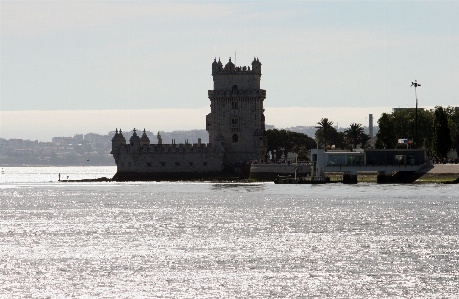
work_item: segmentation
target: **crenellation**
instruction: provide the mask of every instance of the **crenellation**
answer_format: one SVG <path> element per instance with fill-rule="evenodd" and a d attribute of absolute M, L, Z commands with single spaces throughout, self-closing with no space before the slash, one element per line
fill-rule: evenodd
<path fill-rule="evenodd" d="M 144 152 L 146 153 L 153 152 L 207 152 L 205 153 L 211 152 L 215 152 L 216 148 L 211 146 L 213 144 L 203 144 L 205 143 L 200 144 L 196 143 L 192 144 L 188 143 L 189 144 L 179 144 L 171 144 L 151 145 L 147 145 L 141 146 L 137 148 L 130 145 L 131 144 L 124 145 L 120 145 L 112 150 L 112 154 L 120 152 Z"/>

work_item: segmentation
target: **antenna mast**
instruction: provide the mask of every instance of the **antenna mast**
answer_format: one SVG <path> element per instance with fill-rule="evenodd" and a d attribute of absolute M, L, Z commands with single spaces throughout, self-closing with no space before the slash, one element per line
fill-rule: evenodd
<path fill-rule="evenodd" d="M 414 140 L 415 144 L 415 147 L 418 148 L 418 142 L 417 144 L 418 139 L 417 128 L 417 123 L 418 105 L 417 88 L 419 86 L 421 86 L 422 85 L 418 83 L 416 79 L 415 81 L 411 83 L 413 84 L 410 86 L 414 86 L 415 90 L 416 101 L 415 116 L 415 136 Z"/>

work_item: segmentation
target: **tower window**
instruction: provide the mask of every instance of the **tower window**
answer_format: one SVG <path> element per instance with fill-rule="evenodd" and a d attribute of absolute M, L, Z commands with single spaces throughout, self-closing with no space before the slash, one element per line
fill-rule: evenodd
<path fill-rule="evenodd" d="M 232 109 L 238 109 L 238 102 L 232 102 Z"/>
<path fill-rule="evenodd" d="M 232 125 L 237 125 L 238 123 L 238 118 L 232 118 Z"/>
<path fill-rule="evenodd" d="M 238 142 L 238 135 L 237 134 L 233 134 L 232 138 L 232 142 Z"/>

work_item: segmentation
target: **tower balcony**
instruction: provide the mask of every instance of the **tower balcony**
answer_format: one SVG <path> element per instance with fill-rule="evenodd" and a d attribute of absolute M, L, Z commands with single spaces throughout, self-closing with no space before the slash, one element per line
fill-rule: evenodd
<path fill-rule="evenodd" d="M 208 90 L 208 96 L 209 98 L 222 97 L 266 97 L 266 90 L 262 89 L 257 89 L 253 90 L 239 90 L 236 92 L 231 91 L 233 90 Z"/>

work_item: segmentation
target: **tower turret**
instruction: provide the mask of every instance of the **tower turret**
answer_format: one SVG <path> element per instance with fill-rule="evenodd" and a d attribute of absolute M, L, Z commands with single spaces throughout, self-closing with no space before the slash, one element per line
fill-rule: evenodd
<path fill-rule="evenodd" d="M 112 152 L 118 150 L 120 143 L 120 136 L 118 132 L 118 129 L 116 128 L 115 134 L 111 141 L 112 141 Z"/>
<path fill-rule="evenodd" d="M 162 145 L 162 138 L 159 131 L 158 131 L 157 135 L 158 145 Z"/>
<path fill-rule="evenodd" d="M 120 145 L 124 145 L 126 144 L 126 140 L 122 134 L 121 128 L 118 133 L 117 127 L 115 133 L 115 134 L 111 141 L 112 141 L 112 151 L 118 151 L 120 147 Z"/>
<path fill-rule="evenodd" d="M 212 64 L 212 74 L 216 73 L 218 70 L 218 64 L 216 60 L 216 58 L 214 58 L 214 62 Z"/>
<path fill-rule="evenodd" d="M 122 131 L 120 128 L 119 133 L 117 129 L 116 129 L 114 137 L 112 139 L 112 149 L 111 153 L 113 156 L 115 160 L 115 163 L 118 165 L 120 155 L 121 151 L 121 147 L 126 145 L 126 141 L 123 135 L 122 136 Z"/>
<path fill-rule="evenodd" d="M 257 74 L 261 75 L 261 64 L 258 59 L 254 57 L 254 61 L 252 63 L 252 71 Z"/>
<path fill-rule="evenodd" d="M 232 72 L 235 71 L 235 66 L 233 62 L 232 64 L 231 58 L 230 56 L 229 61 L 226 65 L 225 64 L 224 71 L 228 72 Z"/>
<path fill-rule="evenodd" d="M 137 135 L 136 130 L 134 127 L 133 134 L 130 139 L 130 142 L 131 150 L 138 150 L 140 147 L 140 137 Z"/>
<path fill-rule="evenodd" d="M 146 134 L 146 132 L 145 128 L 144 128 L 142 136 L 140 139 L 140 145 L 142 146 L 146 145 L 146 146 L 150 145 L 150 140 Z"/>
<path fill-rule="evenodd" d="M 124 145 L 126 144 L 126 140 L 124 136 L 122 135 L 122 131 L 120 127 L 119 133 L 119 137 L 120 145 Z"/>

